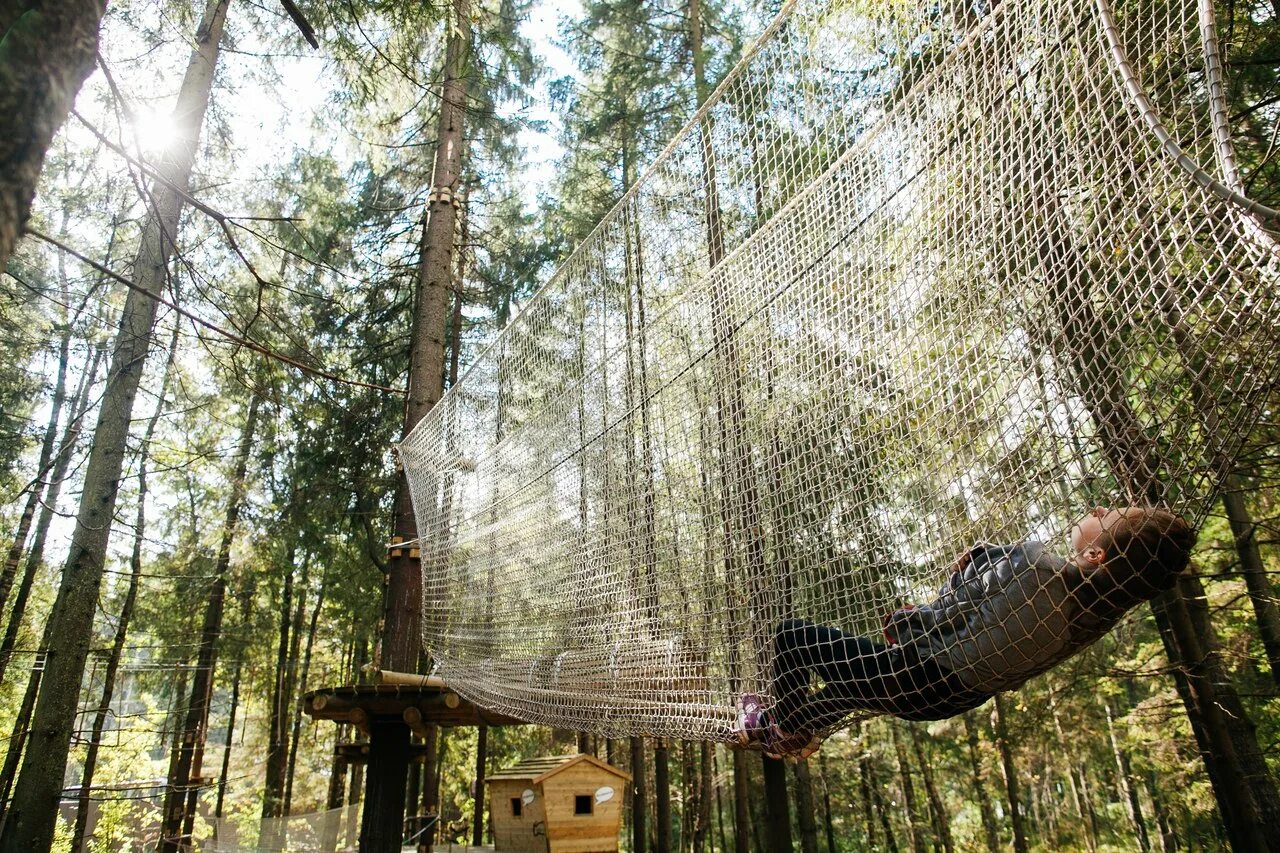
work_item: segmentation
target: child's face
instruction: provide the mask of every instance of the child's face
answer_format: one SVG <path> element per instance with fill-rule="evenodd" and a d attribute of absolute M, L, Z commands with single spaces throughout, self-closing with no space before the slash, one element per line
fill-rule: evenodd
<path fill-rule="evenodd" d="M 1098 549 L 1097 542 L 1103 532 L 1110 529 L 1120 521 L 1126 513 L 1133 511 L 1132 507 L 1117 509 L 1105 507 L 1095 507 L 1071 529 L 1071 548 L 1079 560 L 1080 555 L 1086 555 Z"/>

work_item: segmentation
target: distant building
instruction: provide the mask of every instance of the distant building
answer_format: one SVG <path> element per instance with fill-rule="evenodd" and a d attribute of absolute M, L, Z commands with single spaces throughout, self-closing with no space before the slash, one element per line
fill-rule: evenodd
<path fill-rule="evenodd" d="M 491 775 L 487 779 L 495 850 L 516 853 L 611 853 L 618 850 L 622 805 L 630 774 L 592 756 L 581 754 L 531 759 Z"/>

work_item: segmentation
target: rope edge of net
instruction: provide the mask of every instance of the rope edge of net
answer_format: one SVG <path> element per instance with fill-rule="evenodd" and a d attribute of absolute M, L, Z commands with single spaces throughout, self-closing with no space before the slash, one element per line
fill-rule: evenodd
<path fill-rule="evenodd" d="M 1115 67 L 1133 104 L 1162 148 L 1195 183 L 1220 199 L 1241 209 L 1247 213 L 1280 223 L 1280 212 L 1233 189 L 1214 177 L 1187 154 L 1169 132 L 1139 80 L 1121 40 L 1112 0 L 1094 0 Z"/>

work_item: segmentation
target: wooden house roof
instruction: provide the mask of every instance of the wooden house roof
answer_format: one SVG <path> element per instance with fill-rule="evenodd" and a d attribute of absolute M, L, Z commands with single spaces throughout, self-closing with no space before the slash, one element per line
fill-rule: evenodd
<path fill-rule="evenodd" d="M 587 754 L 568 754 L 556 756 L 530 758 L 510 767 L 488 775 L 485 782 L 504 780 L 526 780 L 536 784 L 572 766 L 585 762 L 625 780 L 631 780 L 630 774 L 595 757 Z"/>

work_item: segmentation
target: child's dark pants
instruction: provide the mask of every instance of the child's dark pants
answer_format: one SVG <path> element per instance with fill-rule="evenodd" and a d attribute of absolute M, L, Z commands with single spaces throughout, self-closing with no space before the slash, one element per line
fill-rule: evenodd
<path fill-rule="evenodd" d="M 885 645 L 865 637 L 850 637 L 833 628 L 801 620 L 788 620 L 780 624 L 775 634 L 773 681 L 776 703 L 773 712 L 779 726 L 788 732 L 813 731 L 837 726 L 847 715 L 859 711 L 891 714 L 907 720 L 935 720 L 954 716 L 985 702 L 991 695 L 965 688 L 956 675 L 929 658 L 921 659 L 912 648 Z M 814 675 L 823 683 L 820 689 L 812 692 L 811 685 Z"/>

